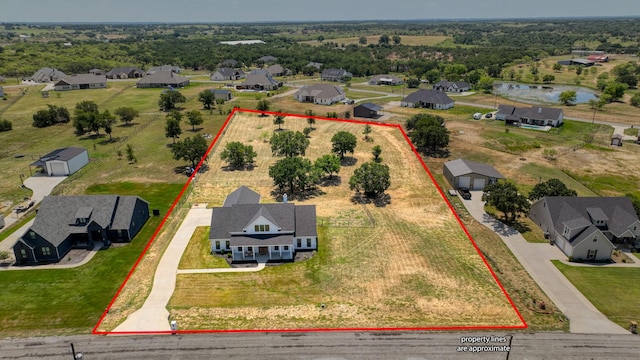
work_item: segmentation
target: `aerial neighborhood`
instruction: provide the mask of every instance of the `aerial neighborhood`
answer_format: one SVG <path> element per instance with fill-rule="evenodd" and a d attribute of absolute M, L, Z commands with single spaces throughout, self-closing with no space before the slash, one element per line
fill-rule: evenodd
<path fill-rule="evenodd" d="M 1 333 L 12 338 L 46 327 L 35 320 L 49 307 L 51 327 L 44 334 L 131 334 L 224 331 L 283 331 L 326 329 L 458 330 L 462 328 L 538 332 L 635 335 L 640 308 L 622 303 L 640 298 L 634 282 L 640 275 L 640 156 L 638 22 L 581 18 L 577 27 L 553 18 L 543 21 L 420 22 L 320 23 L 208 24 L 0 25 L 0 237 L 0 304 Z M 615 25 L 615 36 L 602 29 Z M 554 35 L 541 41 L 539 31 Z M 560 35 L 571 31 L 571 42 Z"/>

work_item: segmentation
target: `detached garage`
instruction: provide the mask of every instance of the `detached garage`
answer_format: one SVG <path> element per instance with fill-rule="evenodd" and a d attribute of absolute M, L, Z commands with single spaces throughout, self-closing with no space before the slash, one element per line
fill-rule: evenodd
<path fill-rule="evenodd" d="M 89 161 L 87 149 L 72 147 L 65 148 L 57 149 L 43 156 L 37 161 L 31 164 L 30 166 L 40 167 L 50 176 L 69 176 L 88 164 Z"/>
<path fill-rule="evenodd" d="M 444 163 L 443 173 L 448 182 L 456 189 L 463 187 L 473 190 L 483 190 L 485 186 L 496 182 L 500 179 L 506 179 L 503 175 L 499 173 L 496 169 L 489 165 L 462 159 L 458 159 Z"/>

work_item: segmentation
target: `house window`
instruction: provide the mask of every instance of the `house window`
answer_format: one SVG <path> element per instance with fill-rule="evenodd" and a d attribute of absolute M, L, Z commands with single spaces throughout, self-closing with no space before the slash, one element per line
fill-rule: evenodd
<path fill-rule="evenodd" d="M 312 243 L 310 238 L 307 238 L 307 247 L 310 247 L 308 248 L 312 247 Z"/>
<path fill-rule="evenodd" d="M 29 234 L 31 239 L 34 240 L 35 240 L 36 236 L 35 232 L 31 231 Z"/>
<path fill-rule="evenodd" d="M 274 246 L 274 250 L 279 250 L 279 246 Z"/>
<path fill-rule="evenodd" d="M 260 230 L 259 225 L 255 225 L 254 228 L 255 232 L 259 232 Z"/>
<path fill-rule="evenodd" d="M 215 246 L 216 250 L 220 250 L 220 241 L 215 241 Z"/>
<path fill-rule="evenodd" d="M 284 250 L 287 251 L 289 250 L 289 246 L 284 246 Z"/>
<path fill-rule="evenodd" d="M 268 232 L 270 231 L 270 227 L 267 223 L 265 226 L 265 231 Z"/>
<path fill-rule="evenodd" d="M 120 228 L 118 231 L 117 229 L 117 235 L 120 239 L 122 236 L 123 232 Z"/>
<path fill-rule="evenodd" d="M 27 258 L 27 254 L 25 249 L 20 249 L 20 254 L 22 258 Z"/>
<path fill-rule="evenodd" d="M 244 249 L 242 247 L 238 247 L 238 251 L 242 252 L 241 251 Z"/>
<path fill-rule="evenodd" d="M 594 237 L 593 242 L 597 242 L 597 238 L 595 238 Z"/>
<path fill-rule="evenodd" d="M 41 248 L 43 256 L 49 256 L 51 255 L 51 251 L 50 247 L 43 247 Z"/>
<path fill-rule="evenodd" d="M 297 239 L 297 246 L 298 248 L 302 247 L 301 243 L 301 239 Z"/>
<path fill-rule="evenodd" d="M 227 249 L 231 248 L 230 247 L 230 242 L 228 239 L 225 243 L 226 250 Z"/>

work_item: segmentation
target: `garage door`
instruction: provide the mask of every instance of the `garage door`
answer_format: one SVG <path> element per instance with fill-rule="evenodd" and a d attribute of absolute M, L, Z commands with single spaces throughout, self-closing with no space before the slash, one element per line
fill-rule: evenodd
<path fill-rule="evenodd" d="M 481 190 L 484 188 L 485 184 L 485 179 L 479 178 L 481 179 L 474 179 L 473 184 L 473 190 Z"/>
<path fill-rule="evenodd" d="M 60 163 L 51 163 L 51 176 L 64 176 L 66 175 L 65 168 L 64 164 Z"/>
<path fill-rule="evenodd" d="M 467 176 L 462 176 L 464 177 L 459 177 L 458 183 L 458 187 L 464 187 L 469 188 L 470 184 L 471 178 Z"/>

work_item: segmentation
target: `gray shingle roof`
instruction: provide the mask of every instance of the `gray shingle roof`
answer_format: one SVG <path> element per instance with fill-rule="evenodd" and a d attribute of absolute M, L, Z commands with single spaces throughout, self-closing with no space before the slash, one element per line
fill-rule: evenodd
<path fill-rule="evenodd" d="M 534 119 L 558 119 L 562 113 L 562 109 L 541 107 L 533 107 L 528 109 L 519 115 L 523 118 Z"/>
<path fill-rule="evenodd" d="M 450 104 L 454 102 L 451 98 L 441 91 L 431 90 L 425 89 L 421 89 L 405 97 L 402 101 L 408 103 L 417 103 L 442 104 Z"/>
<path fill-rule="evenodd" d="M 246 236 L 254 239 L 256 236 L 244 235 L 244 229 L 261 216 L 270 222 L 279 227 L 279 236 L 288 233 L 290 245 L 293 234 L 297 236 L 317 236 L 315 205 L 296 205 L 292 203 L 279 203 L 267 204 L 249 203 L 245 204 L 237 203 L 230 206 L 213 208 L 213 213 L 211 222 L 210 239 L 228 239 L 232 236 Z M 234 199 L 244 198 L 249 201 L 255 200 L 256 193 L 251 194 L 252 190 L 243 186 L 229 195 Z"/>
<path fill-rule="evenodd" d="M 75 75 L 62 77 L 55 85 L 62 84 L 66 83 L 70 85 L 91 84 L 98 84 L 107 82 L 106 75 L 82 74 L 77 74 Z"/>
<path fill-rule="evenodd" d="M 383 109 L 383 107 L 379 105 L 372 103 L 368 102 L 359 105 L 356 107 L 363 107 L 372 111 L 379 111 Z"/>
<path fill-rule="evenodd" d="M 542 201 L 546 201 L 550 216 L 553 221 L 553 225 L 557 232 L 563 233 L 564 224 L 568 222 L 573 225 L 573 220 L 579 219 L 582 224 L 591 223 L 587 209 L 598 208 L 602 212 L 599 216 L 604 216 L 608 218 L 608 230 L 616 236 L 620 235 L 627 231 L 628 227 L 635 223 L 638 219 L 630 199 L 627 197 L 545 197 Z"/>
<path fill-rule="evenodd" d="M 178 75 L 170 71 L 159 71 L 150 75 L 139 80 L 136 84 L 161 84 L 174 85 L 178 86 L 189 82 L 188 78 Z"/>
<path fill-rule="evenodd" d="M 61 71 L 54 68 L 44 67 L 34 73 L 34 75 L 30 78 L 34 81 L 39 82 L 47 82 L 57 78 L 58 79 L 67 75 Z"/>
<path fill-rule="evenodd" d="M 227 67 L 222 67 L 217 70 L 224 78 L 230 77 L 240 76 L 244 75 L 244 71 L 240 69 L 229 68 Z"/>
<path fill-rule="evenodd" d="M 334 78 L 339 79 L 345 77 L 349 77 L 353 75 L 349 72 L 343 69 L 335 69 L 329 68 L 331 69 L 324 69 L 322 72 L 321 77 L 324 78 Z"/>
<path fill-rule="evenodd" d="M 138 68 L 134 67 L 118 67 L 111 70 L 106 74 L 108 77 L 117 76 L 124 73 L 126 74 L 130 74 L 132 72 L 137 72 L 141 74 L 141 75 L 145 73 L 144 72 Z"/>
<path fill-rule="evenodd" d="M 84 195 L 82 196 L 47 196 L 43 199 L 34 222 L 30 229 L 37 233 L 55 246 L 60 245 L 70 234 L 79 233 L 86 233 L 86 226 L 93 221 L 103 228 L 116 229 L 128 229 L 132 218 L 135 205 L 137 200 L 145 201 L 135 196 L 101 195 Z M 76 218 L 88 218 L 88 223 L 76 226 Z"/>
<path fill-rule="evenodd" d="M 475 162 L 463 159 L 457 159 L 444 163 L 444 166 L 448 168 L 451 174 L 455 177 L 469 174 L 474 173 L 485 176 L 500 179 L 506 178 L 501 174 L 493 167 L 489 165 Z"/>
<path fill-rule="evenodd" d="M 345 93 L 341 87 L 328 84 L 314 84 L 312 85 L 308 85 L 299 90 L 296 94 L 296 97 L 311 97 L 321 99 L 331 99 Z"/>
<path fill-rule="evenodd" d="M 277 86 L 279 83 L 275 80 L 268 74 L 253 74 L 248 74 L 246 80 L 240 85 L 245 86 L 255 86 L 257 85 L 265 87 L 269 87 Z"/>

